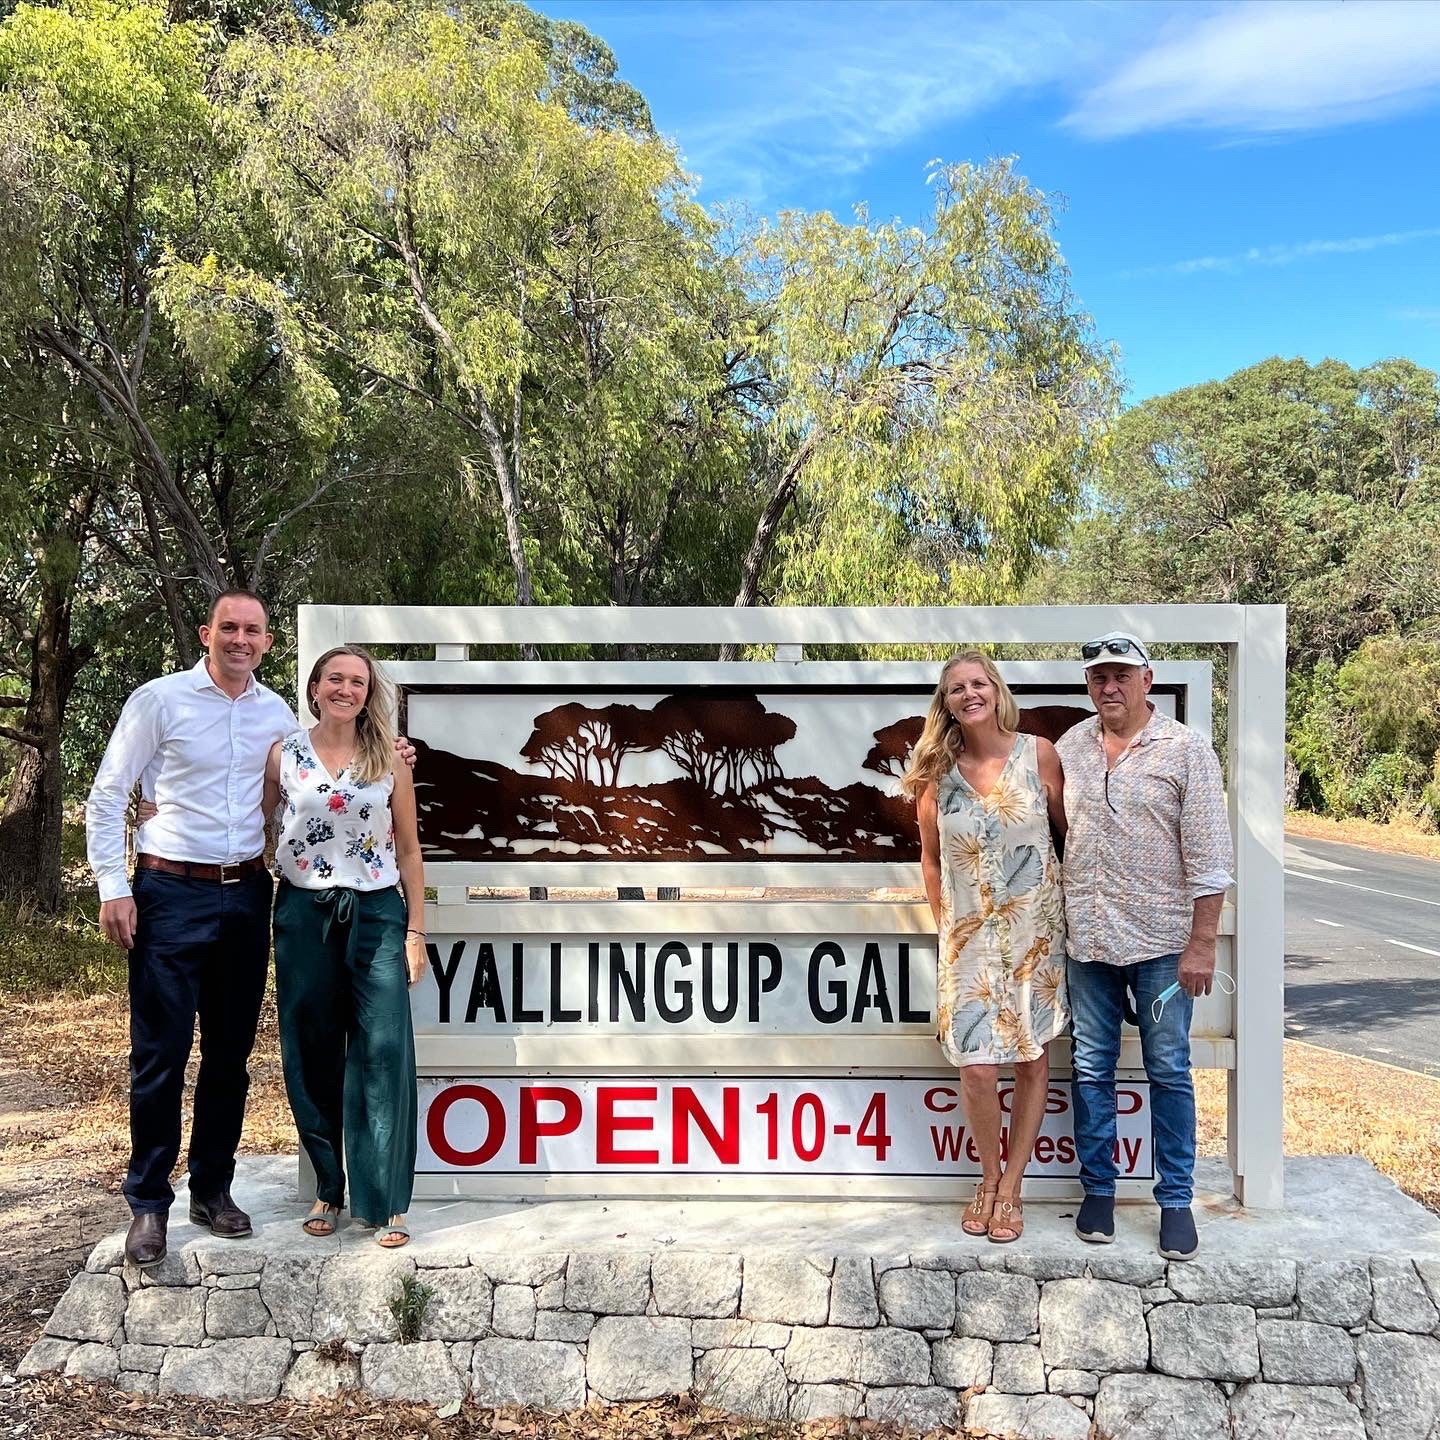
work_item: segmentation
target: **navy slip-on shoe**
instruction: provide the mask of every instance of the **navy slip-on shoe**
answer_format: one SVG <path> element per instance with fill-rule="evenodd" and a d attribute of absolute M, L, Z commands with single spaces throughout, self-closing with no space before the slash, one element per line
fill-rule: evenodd
<path fill-rule="evenodd" d="M 1108 1244 L 1114 1242 L 1114 1196 L 1087 1195 L 1078 1211 L 1075 1222 L 1076 1234 L 1084 1241 L 1097 1244 Z"/>
<path fill-rule="evenodd" d="M 1161 1256 L 1170 1260 L 1185 1261 L 1192 1259 L 1199 1253 L 1199 1238 L 1192 1212 L 1189 1207 L 1163 1208 L 1161 1212 L 1158 1249 Z"/>

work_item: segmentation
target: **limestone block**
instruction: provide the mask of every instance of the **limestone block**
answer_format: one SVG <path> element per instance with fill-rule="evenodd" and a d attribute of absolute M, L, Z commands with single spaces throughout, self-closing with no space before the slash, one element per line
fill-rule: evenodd
<path fill-rule="evenodd" d="M 130 1343 L 175 1346 L 198 1346 L 205 1337 L 204 1315 L 207 1291 L 199 1287 L 184 1289 L 163 1287 L 133 1292 L 126 1313 L 126 1338 Z"/>
<path fill-rule="evenodd" d="M 769 1350 L 757 1348 L 718 1348 L 704 1352 L 696 1363 L 694 1384 L 696 1397 L 704 1405 L 738 1415 L 769 1420 L 784 1420 L 790 1411 L 786 1374 L 777 1357 Z"/>
<path fill-rule="evenodd" d="M 865 1414 L 870 1419 L 924 1432 L 954 1425 L 958 1417 L 958 1401 L 954 1391 L 938 1386 L 905 1386 L 872 1388 L 866 1393 Z"/>
<path fill-rule="evenodd" d="M 1044 1365 L 1039 1347 L 1029 1344 L 1003 1343 L 995 1346 L 991 1384 L 995 1390 L 1012 1395 L 1031 1395 L 1043 1393 L 1047 1389 Z"/>
<path fill-rule="evenodd" d="M 1032 1253 L 1017 1251 L 1006 1256 L 1006 1267 L 1009 1273 L 1026 1275 L 1038 1281 L 1042 1281 L 1066 1278 L 1080 1278 L 1084 1276 L 1088 1255 L 1061 1251 Z"/>
<path fill-rule="evenodd" d="M 321 1274 L 329 1256 L 322 1254 L 302 1257 L 278 1256 L 270 1260 L 261 1274 L 259 1293 L 270 1314 L 278 1335 L 300 1340 L 310 1340 L 315 1336 L 314 1321 Z"/>
<path fill-rule="evenodd" d="M 979 1271 L 959 1275 L 957 1279 L 955 1329 L 957 1334 L 997 1341 L 1027 1339 L 1038 1327 L 1039 1286 L 1027 1276 Z M 1058 1284 L 1079 1282 L 1052 1282 Z"/>
<path fill-rule="evenodd" d="M 1340 1391 L 1324 1386 L 1252 1383 L 1241 1387 L 1231 1399 L 1231 1408 L 1235 1440 L 1271 1440 L 1284 1436 L 1304 1437 L 1308 1440 L 1365 1440 L 1365 1428 L 1359 1409 Z"/>
<path fill-rule="evenodd" d="M 644 1314 L 650 1297 L 650 1259 L 648 1255 L 582 1253 L 570 1255 L 566 1277 L 565 1306 L 569 1309 L 614 1316 Z"/>
<path fill-rule="evenodd" d="M 1258 1377 L 1260 1367 L 1256 1322 L 1253 1308 L 1230 1304 L 1174 1304 L 1155 1308 L 1148 1317 L 1151 1342 L 1151 1365 L 1157 1371 L 1185 1378 L 1237 1381 Z"/>
<path fill-rule="evenodd" d="M 209 1277 L 209 1283 L 220 1290 L 238 1290 L 256 1288 L 260 1285 L 261 1272 L 256 1271 L 230 1275 L 225 1275 Z"/>
<path fill-rule="evenodd" d="M 397 1339 L 396 1323 L 389 1304 L 400 1291 L 402 1278 L 416 1273 L 413 1259 L 399 1254 L 377 1253 L 379 1246 L 362 1253 L 343 1253 L 330 1259 L 320 1272 L 312 1326 L 314 1339 L 342 1338 L 365 1344 Z M 262 1278 L 262 1295 L 266 1285 Z"/>
<path fill-rule="evenodd" d="M 262 1401 L 275 1399 L 291 1360 L 291 1344 L 286 1338 L 221 1339 L 205 1349 L 168 1349 L 159 1377 L 158 1392 L 162 1394 L 189 1394 L 206 1398 Z"/>
<path fill-rule="evenodd" d="M 1025 1436 L 1025 1440 L 1086 1440 L 1090 1433 L 1090 1418 L 1086 1411 L 1058 1394 L 1011 1395 L 991 1391 L 969 1397 L 964 1417 L 968 1429 L 983 1429 L 985 1434 Z"/>
<path fill-rule="evenodd" d="M 124 1249 L 125 1231 L 118 1231 L 103 1238 L 95 1245 L 86 1260 L 84 1270 L 89 1273 L 105 1273 L 120 1268 L 124 1262 Z"/>
<path fill-rule="evenodd" d="M 568 1257 L 564 1254 L 525 1255 L 521 1254 L 498 1254 L 479 1251 L 471 1253 L 470 1263 L 480 1268 L 494 1284 L 520 1284 L 538 1286 L 566 1275 Z"/>
<path fill-rule="evenodd" d="M 1365 1423 L 1371 1440 L 1432 1440 L 1440 1413 L 1440 1340 L 1404 1334 L 1368 1333 L 1358 1338 L 1357 1349 L 1365 1396 Z"/>
<path fill-rule="evenodd" d="M 585 1374 L 589 1387 L 607 1400 L 635 1400 L 656 1398 L 689 1391 L 693 1381 L 693 1367 L 690 1322 L 672 1317 L 634 1316 L 606 1316 L 598 1319 L 589 1339 Z"/>
<path fill-rule="evenodd" d="M 1306 1263 L 1299 1268 L 1297 1286 L 1300 1307 L 1299 1318 L 1319 1323 L 1349 1327 L 1362 1325 L 1369 1316 L 1371 1304 L 1371 1280 L 1368 1266 L 1360 1261 L 1335 1260 Z"/>
<path fill-rule="evenodd" d="M 910 1330 L 886 1327 L 860 1332 L 861 1344 L 859 1379 L 869 1386 L 927 1386 L 931 1379 L 930 1348 L 922 1336 Z"/>
<path fill-rule="evenodd" d="M 470 1266 L 470 1247 L 437 1239 L 432 1235 L 417 1235 L 407 1248 L 418 1269 L 464 1269 Z"/>
<path fill-rule="evenodd" d="M 467 1266 L 459 1269 L 426 1270 L 421 1278 L 434 1290 L 422 1323 L 420 1334 L 423 1340 L 472 1340 L 487 1333 L 491 1322 L 493 1286 L 484 1270 Z"/>
<path fill-rule="evenodd" d="M 205 1324 L 207 1334 L 214 1338 L 241 1338 L 265 1335 L 270 1323 L 270 1315 L 256 1288 L 232 1291 L 214 1290 L 209 1293 L 205 1309 Z"/>
<path fill-rule="evenodd" d="M 1097 1393 L 1100 1381 L 1098 1375 L 1086 1370 L 1056 1368 L 1051 1371 L 1047 1379 L 1047 1388 L 1050 1392 L 1067 1395 L 1093 1396 Z"/>
<path fill-rule="evenodd" d="M 860 1377 L 861 1335 L 868 1332 L 838 1327 L 809 1328 L 796 1326 L 790 1333 L 790 1340 L 784 1355 L 784 1367 L 790 1380 L 803 1384 L 853 1382 Z"/>
<path fill-rule="evenodd" d="M 1094 1404 L 1095 1428 L 1100 1435 L 1128 1440 L 1232 1440 L 1227 1399 L 1219 1386 L 1207 1381 L 1186 1380 L 1155 1374 L 1133 1375 L 1111 1375 L 1102 1379 Z"/>
<path fill-rule="evenodd" d="M 461 1377 L 465 1389 L 468 1390 L 469 1377 L 475 1342 L 470 1341 L 448 1343 L 446 1347 L 452 1369 Z"/>
<path fill-rule="evenodd" d="M 595 1322 L 595 1317 L 589 1313 L 566 1311 L 541 1311 L 536 1314 L 535 1336 L 536 1340 L 552 1340 L 579 1343 L 587 1341 Z"/>
<path fill-rule="evenodd" d="M 864 1409 L 865 1392 L 858 1387 L 826 1384 L 796 1386 L 790 1402 L 790 1419 L 797 1421 L 858 1417 Z"/>
<path fill-rule="evenodd" d="M 529 1341 L 490 1337 L 475 1344 L 471 1367 L 473 1398 L 483 1406 L 522 1405 L 553 1409 L 574 1409 L 585 1403 L 585 1367 L 577 1346 L 555 1341 Z"/>
<path fill-rule="evenodd" d="M 891 1325 L 920 1329 L 950 1329 L 955 1320 L 955 1281 L 948 1271 L 906 1268 L 892 1270 L 882 1275 L 878 1289 L 879 1303 Z"/>
<path fill-rule="evenodd" d="M 937 1340 L 932 1347 L 932 1373 L 936 1383 L 961 1390 L 991 1384 L 993 1363 L 993 1346 L 985 1340 L 971 1337 L 956 1337 Z"/>
<path fill-rule="evenodd" d="M 201 1280 L 201 1271 L 197 1255 L 192 1251 L 176 1248 L 168 1248 L 165 1256 L 159 1264 L 142 1270 L 129 1262 L 122 1264 L 122 1274 L 129 1289 L 151 1286 L 190 1286 L 199 1284 Z"/>
<path fill-rule="evenodd" d="M 1170 1264 L 1168 1286 L 1180 1299 L 1200 1303 L 1231 1303 L 1255 1307 L 1289 1305 L 1296 1295 L 1297 1265 L 1293 1260 L 1259 1258 L 1233 1260 L 1202 1255 L 1189 1262 Z"/>
<path fill-rule="evenodd" d="M 828 1317 L 833 1260 L 796 1256 L 758 1255 L 745 1258 L 740 1313 L 744 1318 L 782 1323 L 816 1326 L 823 1325 Z"/>
<path fill-rule="evenodd" d="M 281 1392 L 283 1398 L 300 1401 L 328 1399 L 357 1388 L 360 1382 L 359 1363 L 353 1355 L 347 1355 L 340 1359 L 332 1359 L 329 1352 L 307 1351 L 297 1356 L 283 1382 Z"/>
<path fill-rule="evenodd" d="M 1130 1285 L 1096 1279 L 1063 1279 L 1046 1283 L 1040 1299 L 1041 1350 L 1045 1364 L 1058 1368 L 1110 1372 L 1139 1371 L 1148 1368 L 1150 1343 L 1138 1290 Z"/>
<path fill-rule="evenodd" d="M 165 1354 L 165 1347 L 157 1345 L 124 1344 L 119 1347 L 118 1361 L 120 1370 L 158 1374 Z"/>
<path fill-rule="evenodd" d="M 72 1340 L 47 1337 L 43 1337 L 34 1343 L 18 1365 L 16 1372 L 17 1378 L 24 1379 L 62 1371 L 69 1357 L 78 1346 L 78 1342 Z"/>
<path fill-rule="evenodd" d="M 1086 1267 L 1091 1277 L 1136 1286 L 1148 1286 L 1165 1282 L 1169 1262 L 1156 1253 L 1148 1250 L 1137 1253 L 1111 1247 L 1087 1245 L 1085 1252 Z"/>
<path fill-rule="evenodd" d="M 56 1338 L 108 1344 L 112 1341 L 126 1312 L 127 1299 L 125 1286 L 120 1276 L 82 1272 L 75 1276 L 46 1322 L 43 1333 Z"/>
<path fill-rule="evenodd" d="M 193 1252 L 203 1277 L 254 1272 L 263 1272 L 268 1262 L 264 1242 L 257 1237 L 247 1237 L 239 1240 L 209 1241 L 194 1246 Z M 338 1241 L 331 1238 L 328 1242 L 318 1240 L 314 1242 L 330 1255 L 338 1252 Z"/>
<path fill-rule="evenodd" d="M 537 1310 L 535 1292 L 527 1285 L 502 1285 L 494 1287 L 491 1326 L 495 1333 L 512 1338 L 527 1339 L 533 1336 Z"/>
<path fill-rule="evenodd" d="M 365 1389 L 377 1397 L 439 1405 L 464 1398 L 467 1386 L 452 1366 L 446 1346 L 441 1340 L 431 1340 L 411 1344 L 381 1343 L 367 1345 L 360 1357 L 361 1380 Z"/>
<path fill-rule="evenodd" d="M 564 1306 L 565 1283 L 563 1277 L 557 1277 L 535 1287 L 535 1299 L 537 1307 L 544 1310 L 559 1310 Z"/>
<path fill-rule="evenodd" d="M 719 1318 L 735 1316 L 738 1312 L 741 1284 L 741 1263 L 740 1256 L 699 1252 L 669 1252 L 654 1256 L 651 1268 L 653 1291 L 657 1309 L 661 1314 L 701 1318 Z"/>
<path fill-rule="evenodd" d="M 700 1319 L 694 1321 L 692 1327 L 692 1345 L 699 1349 L 748 1347 L 755 1348 L 783 1349 L 789 1342 L 792 1332 L 790 1327 L 767 1322 L 753 1322 L 739 1319 L 729 1320 Z"/>
<path fill-rule="evenodd" d="M 1415 1260 L 1415 1267 L 1433 1303 L 1440 1307 L 1440 1261 L 1432 1260 Z"/>
<path fill-rule="evenodd" d="M 118 1352 L 111 1346 L 88 1342 L 77 1345 L 66 1359 L 63 1372 L 65 1376 L 91 1382 L 114 1381 L 120 1368 Z"/>
<path fill-rule="evenodd" d="M 980 1269 L 980 1255 L 974 1250 L 944 1250 L 916 1252 L 908 1257 L 908 1263 L 916 1268 L 946 1270 L 956 1274 Z M 884 1268 L 897 1268 L 907 1263 L 903 1257 L 893 1264 L 886 1264 Z M 875 1268 L 878 1275 L 881 1271 L 881 1264 L 877 1259 Z"/>
<path fill-rule="evenodd" d="M 134 1372 L 121 1370 L 115 1377 L 116 1388 L 133 1393 L 154 1394 L 158 1392 L 158 1375 L 146 1372 Z"/>
<path fill-rule="evenodd" d="M 1344 1329 L 1297 1320 L 1258 1320 L 1257 1329 L 1264 1381 L 1286 1385 L 1346 1385 L 1356 1380 L 1355 1344 Z"/>
<path fill-rule="evenodd" d="M 836 1262 L 831 1282 L 828 1323 L 833 1326 L 873 1327 L 879 1323 L 879 1310 L 871 1261 L 864 1257 L 839 1257 Z M 953 1306 L 953 1282 L 946 1278 L 951 1292 Z"/>
<path fill-rule="evenodd" d="M 1372 1317 L 1385 1329 L 1420 1334 L 1430 1334 L 1440 1320 L 1440 1316 L 1413 1264 L 1408 1259 L 1394 1259 L 1376 1256 L 1371 1259 L 1371 1273 L 1373 1293 Z"/>

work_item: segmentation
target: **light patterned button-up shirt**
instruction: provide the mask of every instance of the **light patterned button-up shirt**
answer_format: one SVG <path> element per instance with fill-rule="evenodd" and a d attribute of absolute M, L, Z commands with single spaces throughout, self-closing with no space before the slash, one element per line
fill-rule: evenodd
<path fill-rule="evenodd" d="M 1063 881 L 1069 954 L 1079 961 L 1124 965 L 1182 951 L 1190 938 L 1195 898 L 1223 892 L 1233 883 L 1233 849 L 1218 762 L 1210 743 L 1190 728 L 1154 711 L 1109 772 L 1099 716 L 1074 726 L 1056 743 L 1064 773 L 1064 796 L 1068 827 L 1063 860 Z"/>

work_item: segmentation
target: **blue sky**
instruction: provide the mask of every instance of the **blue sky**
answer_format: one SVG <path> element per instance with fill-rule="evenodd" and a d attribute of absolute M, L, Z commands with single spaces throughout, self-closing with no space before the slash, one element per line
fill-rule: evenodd
<path fill-rule="evenodd" d="M 1141 3 L 1119 0 L 968 4 L 941 0 L 547 0 L 546 13 L 579 21 L 612 46 L 624 76 L 647 97 L 659 128 L 678 145 L 706 203 L 742 202 L 763 213 L 796 206 L 847 215 L 861 201 L 878 217 L 924 218 L 927 163 L 1014 154 L 1031 182 L 1065 201 L 1058 228 L 1078 296 L 1102 337 L 1119 345 L 1131 400 L 1223 375 L 1273 354 L 1338 358 L 1355 365 L 1398 354 L 1440 370 L 1440 5 L 1421 0 Z"/>

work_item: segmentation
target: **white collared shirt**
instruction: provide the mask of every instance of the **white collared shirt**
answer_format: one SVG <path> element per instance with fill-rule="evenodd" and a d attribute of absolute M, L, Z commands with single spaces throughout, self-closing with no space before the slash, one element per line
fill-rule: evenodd
<path fill-rule="evenodd" d="M 103 902 L 131 894 L 125 859 L 125 813 L 132 787 L 139 778 L 143 796 L 160 807 L 157 815 L 137 830 L 136 849 L 175 860 L 228 865 L 260 855 L 265 842 L 261 802 L 265 765 L 271 746 L 298 727 L 290 706 L 251 675 L 245 691 L 234 700 L 213 681 L 203 658 L 192 669 L 152 680 L 130 694 L 108 744 L 86 804 L 87 855 Z"/>

